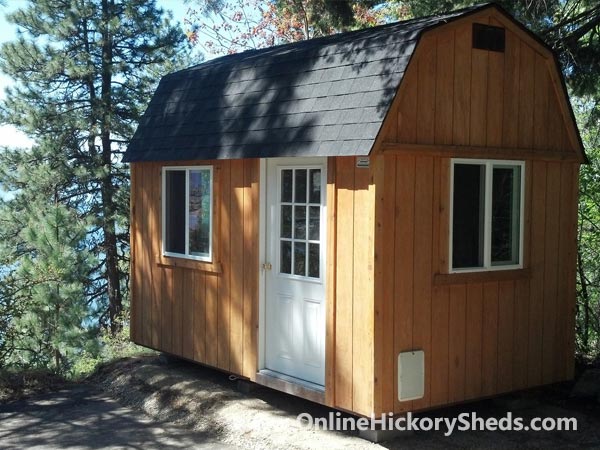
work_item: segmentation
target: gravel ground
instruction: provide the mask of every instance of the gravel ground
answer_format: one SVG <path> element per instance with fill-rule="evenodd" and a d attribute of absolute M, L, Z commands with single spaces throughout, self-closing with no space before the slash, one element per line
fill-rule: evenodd
<path fill-rule="evenodd" d="M 454 418 L 464 412 L 475 412 L 481 417 L 504 417 L 508 412 L 526 419 L 534 417 L 575 417 L 578 421 L 578 431 L 535 432 L 486 432 L 474 431 L 456 432 L 447 438 L 443 432 L 413 432 L 380 444 L 374 444 L 361 439 L 351 432 L 330 432 L 308 429 L 296 420 L 297 415 L 306 411 L 316 417 L 325 417 L 332 410 L 298 398 L 269 389 L 260 387 L 248 394 L 243 394 L 236 389 L 236 381 L 230 380 L 227 374 L 201 366 L 181 361 L 165 362 L 164 358 L 142 357 L 119 361 L 104 368 L 92 379 L 103 389 L 124 404 L 144 412 L 161 423 L 171 423 L 199 433 L 217 441 L 238 447 L 253 449 L 320 449 L 479 448 L 561 448 L 600 447 L 600 408 L 594 403 L 577 402 L 568 398 L 570 386 L 566 384 L 435 411 L 420 416 Z"/>

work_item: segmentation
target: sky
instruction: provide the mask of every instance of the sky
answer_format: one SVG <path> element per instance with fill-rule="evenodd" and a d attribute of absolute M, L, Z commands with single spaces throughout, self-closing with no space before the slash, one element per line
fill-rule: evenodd
<path fill-rule="evenodd" d="M 16 39 L 16 28 L 11 24 L 6 21 L 5 16 L 6 14 L 27 4 L 27 0 L 5 0 L 5 4 L 0 6 L 0 44 L 12 40 Z M 0 128 L 0 146 L 19 147 L 29 147 L 33 144 L 25 135 L 12 126 L 3 124 Z M 175 22 L 183 23 L 184 18 L 188 7 L 183 0 L 157 0 L 158 6 L 171 11 Z M 11 79 L 0 73 L 0 99 L 4 98 L 4 89 L 11 84 Z"/>

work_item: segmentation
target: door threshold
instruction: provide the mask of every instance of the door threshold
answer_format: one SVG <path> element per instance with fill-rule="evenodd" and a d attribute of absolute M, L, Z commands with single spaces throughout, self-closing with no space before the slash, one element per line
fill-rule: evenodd
<path fill-rule="evenodd" d="M 261 369 L 256 375 L 256 383 L 273 389 L 293 395 L 321 404 L 325 405 L 325 391 L 324 386 L 296 378 L 277 372 L 267 369 Z"/>

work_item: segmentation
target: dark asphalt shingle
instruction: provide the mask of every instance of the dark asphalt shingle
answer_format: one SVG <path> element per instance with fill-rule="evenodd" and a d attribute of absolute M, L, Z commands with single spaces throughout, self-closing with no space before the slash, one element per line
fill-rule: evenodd
<path fill-rule="evenodd" d="M 438 16 L 417 19 L 285 45 L 225 56 L 163 77 L 126 151 L 125 161 L 164 161 L 289 156 L 328 156 L 369 154 L 421 34 L 425 31 L 488 6 L 482 5 Z"/>

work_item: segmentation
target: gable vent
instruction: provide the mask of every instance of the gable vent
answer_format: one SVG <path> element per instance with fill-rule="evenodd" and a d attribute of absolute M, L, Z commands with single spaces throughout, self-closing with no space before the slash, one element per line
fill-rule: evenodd
<path fill-rule="evenodd" d="M 505 30 L 504 28 L 474 23 L 472 32 L 473 40 L 472 44 L 473 48 L 498 52 L 505 52 Z"/>

